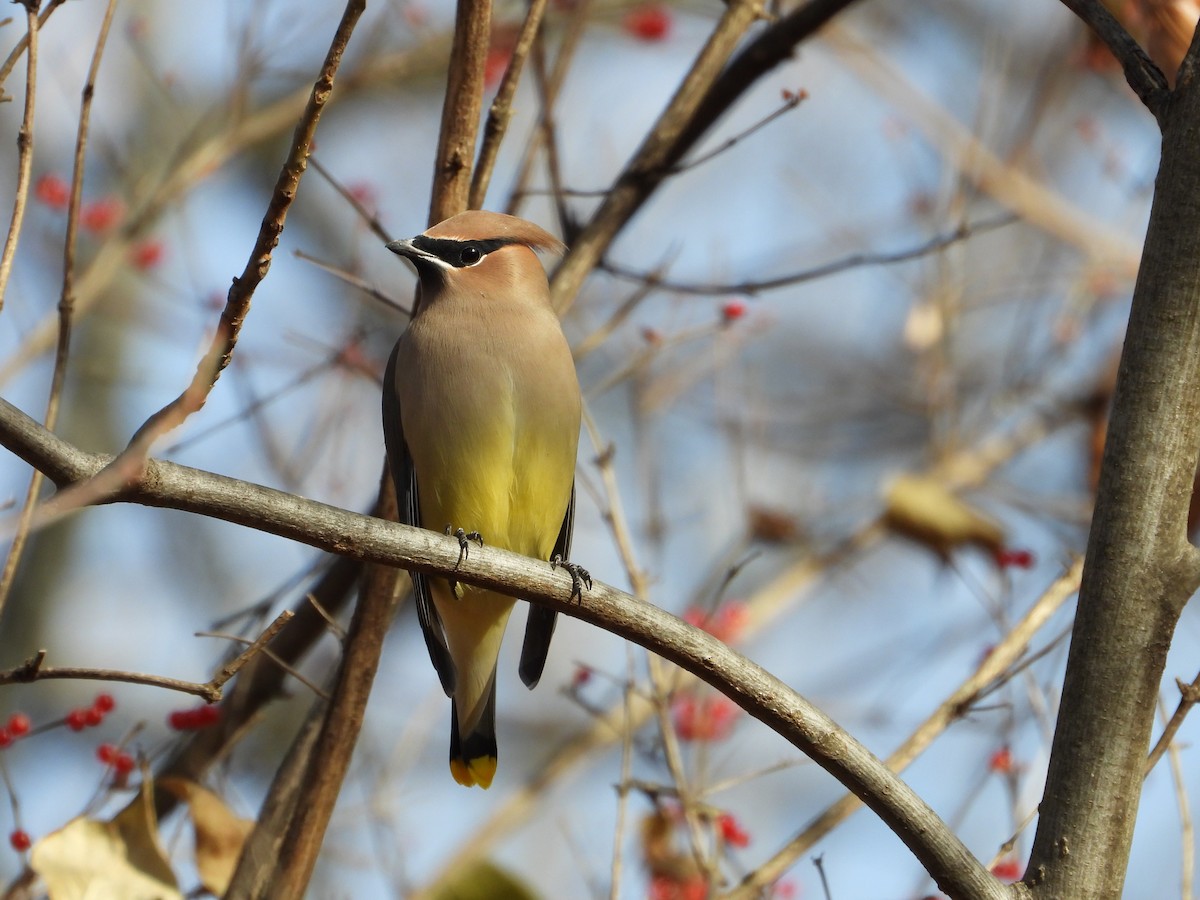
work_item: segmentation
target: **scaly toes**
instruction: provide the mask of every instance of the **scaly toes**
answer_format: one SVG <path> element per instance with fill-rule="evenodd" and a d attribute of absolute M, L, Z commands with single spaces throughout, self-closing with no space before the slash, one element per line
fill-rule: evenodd
<path fill-rule="evenodd" d="M 593 583 L 589 572 L 581 566 L 562 559 L 561 555 L 556 555 L 551 561 L 552 568 L 556 569 L 560 567 L 566 570 L 572 576 L 572 586 L 570 599 L 578 599 L 582 602 L 582 589 L 585 584 L 589 590 L 592 589 Z"/>

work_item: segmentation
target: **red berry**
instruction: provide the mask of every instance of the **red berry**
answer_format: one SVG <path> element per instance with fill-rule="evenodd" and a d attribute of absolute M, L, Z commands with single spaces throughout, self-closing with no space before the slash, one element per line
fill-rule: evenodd
<path fill-rule="evenodd" d="M 1023 869 L 1018 860 L 1012 857 L 1008 857 L 997 862 L 991 868 L 992 874 L 1002 881 L 1014 882 L 1020 879 L 1023 874 Z"/>
<path fill-rule="evenodd" d="M 991 771 L 1003 774 L 1011 774 L 1014 770 L 1014 762 L 1012 753 L 1010 748 L 1006 747 L 1002 747 L 991 754 L 988 763 L 988 767 Z"/>
<path fill-rule="evenodd" d="M 1014 567 L 1024 569 L 1031 569 L 1036 561 L 1034 555 L 1031 551 L 1024 549 L 1003 549 L 996 552 L 995 556 L 996 564 L 1002 568 Z"/>
<path fill-rule="evenodd" d="M 486 88 L 491 89 L 497 87 L 508 67 L 512 54 L 511 48 L 494 47 L 490 49 L 486 58 L 484 72 L 484 82 Z"/>
<path fill-rule="evenodd" d="M 750 835 L 740 826 L 735 817 L 728 813 L 722 813 L 717 818 L 716 823 L 722 839 L 731 846 L 743 848 L 750 844 Z"/>
<path fill-rule="evenodd" d="M 165 254 L 165 248 L 160 241 L 148 240 L 135 245 L 131 251 L 131 261 L 135 268 L 141 271 L 147 271 L 157 266 L 162 260 Z"/>
<path fill-rule="evenodd" d="M 721 314 L 723 323 L 727 325 L 732 323 L 744 317 L 748 310 L 748 306 L 744 300 L 735 298 L 726 301 L 721 307 Z"/>
<path fill-rule="evenodd" d="M 69 201 L 69 186 L 62 178 L 55 174 L 47 173 L 40 176 L 34 187 L 34 193 L 37 200 L 48 207 L 57 208 L 65 208 Z"/>
<path fill-rule="evenodd" d="M 124 212 L 123 204 L 115 198 L 106 198 L 86 204 L 82 209 L 80 215 L 80 225 L 84 230 L 94 233 L 104 232 L 115 226 L 122 216 Z"/>
<path fill-rule="evenodd" d="M 186 730 L 194 727 L 194 717 L 191 710 L 178 710 L 170 713 L 168 719 L 169 727 L 175 730 Z"/>
<path fill-rule="evenodd" d="M 22 737 L 29 733 L 31 726 L 30 718 L 22 712 L 12 713 L 8 721 L 7 729 L 13 738 L 17 738 Z"/>
<path fill-rule="evenodd" d="M 7 729 L 0 729 L 0 748 L 4 748 L 10 746 L 13 742 L 13 737 Z"/>
<path fill-rule="evenodd" d="M 95 727 L 101 724 L 104 717 L 104 713 L 94 707 L 90 707 L 82 710 L 82 713 L 84 722 L 87 727 Z"/>
<path fill-rule="evenodd" d="M 9 838 L 11 846 L 19 852 L 24 852 L 30 849 L 32 841 L 28 833 L 22 829 L 15 829 L 10 834 Z"/>
<path fill-rule="evenodd" d="M 122 752 L 115 757 L 112 764 L 115 771 L 119 776 L 128 775 L 135 768 L 135 761 L 133 756 L 128 753 Z"/>
<path fill-rule="evenodd" d="M 97 747 L 96 754 L 98 760 L 106 765 L 112 765 L 117 758 L 119 754 L 118 748 L 109 743 L 102 743 Z"/>
<path fill-rule="evenodd" d="M 669 11 L 664 7 L 654 3 L 648 3 L 630 10 L 625 16 L 623 22 L 623 28 L 627 33 L 640 40 L 648 42 L 655 42 L 663 40 L 669 35 L 672 22 Z"/>
<path fill-rule="evenodd" d="M 105 713 L 112 711 L 115 707 L 115 700 L 111 694 L 105 693 L 100 693 L 95 698 L 93 704 L 93 708 Z"/>
<path fill-rule="evenodd" d="M 69 729 L 76 732 L 84 730 L 88 725 L 87 716 L 88 710 L 82 709 L 72 709 L 66 717 L 66 724 Z"/>

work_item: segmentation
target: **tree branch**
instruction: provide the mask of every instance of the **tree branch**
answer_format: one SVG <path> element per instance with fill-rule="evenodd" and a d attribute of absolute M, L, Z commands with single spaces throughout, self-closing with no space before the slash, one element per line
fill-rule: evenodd
<path fill-rule="evenodd" d="M 1065 5 L 1093 30 L 1109 49 L 1122 66 L 1127 82 L 1150 112 L 1161 122 L 1164 105 L 1170 94 L 1170 89 L 1165 75 L 1120 23 L 1099 0 L 1061 0 Z"/>
<path fill-rule="evenodd" d="M 865 748 L 821 712 L 779 680 L 711 636 L 665 612 L 598 582 L 579 604 L 571 600 L 571 576 L 548 565 L 493 547 L 475 548 L 460 564 L 458 542 L 441 534 L 372 518 L 253 484 L 151 458 L 141 479 L 104 499 L 183 510 L 248 526 L 342 555 L 425 572 L 527 598 L 593 624 L 635 642 L 700 677 L 802 750 L 864 800 L 905 842 L 944 890 L 959 897 L 1009 897 L 1009 892 L 987 872 L 927 805 Z M 0 441 L 60 485 L 92 475 L 106 465 L 110 457 L 84 453 L 51 434 L 6 401 L 0 400 Z"/>

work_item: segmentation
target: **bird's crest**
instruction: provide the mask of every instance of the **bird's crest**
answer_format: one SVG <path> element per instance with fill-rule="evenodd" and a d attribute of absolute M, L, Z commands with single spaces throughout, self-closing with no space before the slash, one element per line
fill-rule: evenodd
<path fill-rule="evenodd" d="M 557 254 L 563 253 L 566 248 L 562 242 L 540 227 L 521 218 L 491 211 L 471 210 L 451 217 L 428 229 L 424 234 L 432 238 L 465 241 L 499 240 L 508 243 L 522 244 L 536 250 Z"/>

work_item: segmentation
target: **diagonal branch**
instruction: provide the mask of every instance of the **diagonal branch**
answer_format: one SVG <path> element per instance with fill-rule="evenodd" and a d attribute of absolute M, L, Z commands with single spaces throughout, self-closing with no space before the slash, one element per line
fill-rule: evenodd
<path fill-rule="evenodd" d="M 1065 5 L 1093 30 L 1109 49 L 1122 66 L 1127 82 L 1150 112 L 1161 122 L 1163 106 L 1170 94 L 1167 78 L 1136 41 L 1099 0 L 1061 0 Z"/>
<path fill-rule="evenodd" d="M 1011 893 L 987 872 L 929 807 L 878 759 L 826 715 L 778 679 L 710 635 L 653 606 L 598 582 L 579 604 L 571 599 L 570 576 L 543 563 L 492 547 L 479 548 L 460 562 L 457 540 L 436 533 L 368 517 L 261 486 L 151 458 L 139 480 L 106 499 L 183 510 L 248 526 L 346 556 L 440 575 L 530 599 L 629 639 L 700 677 L 811 757 L 869 805 L 902 839 L 944 890 L 956 897 L 1007 898 Z M 7 402 L 0 399 L 0 442 L 61 485 L 90 476 L 108 464 L 109 457 L 86 453 L 57 438 Z"/>

